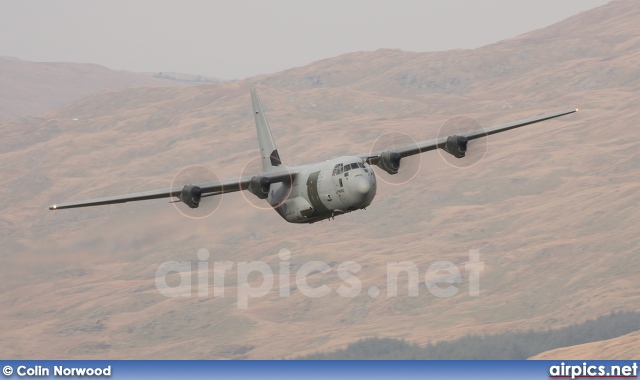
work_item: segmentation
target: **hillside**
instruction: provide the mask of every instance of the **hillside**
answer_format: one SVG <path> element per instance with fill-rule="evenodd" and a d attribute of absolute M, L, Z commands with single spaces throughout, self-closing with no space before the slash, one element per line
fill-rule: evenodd
<path fill-rule="evenodd" d="M 108 89 L 117 88 L 145 86 L 171 86 L 179 83 L 170 80 L 153 78 L 149 75 L 116 71 L 94 64 L 30 62 L 8 57 L 0 57 L 0 119 L 10 117 L 33 116 L 65 106 L 92 93 Z"/>
<path fill-rule="evenodd" d="M 434 344 L 420 345 L 408 343 L 403 340 L 388 338 L 367 338 L 348 345 L 347 347 L 330 352 L 320 352 L 298 358 L 312 360 L 525 360 L 557 351 L 557 355 L 546 358 L 557 360 L 568 359 L 563 346 L 586 346 L 590 343 L 623 337 L 629 349 L 633 346 L 630 342 L 635 331 L 640 330 L 640 313 L 624 312 L 602 316 L 596 319 L 558 329 L 535 331 L 504 332 L 499 334 L 471 334 L 454 340 L 440 341 Z M 622 352 L 613 344 L 607 344 L 608 348 L 615 348 L 608 354 L 610 358 L 622 357 L 634 358 L 633 351 Z M 588 352 L 581 359 L 595 359 L 603 355 L 601 350 L 596 357 L 590 350 L 584 350 Z"/>
<path fill-rule="evenodd" d="M 591 343 L 562 348 L 545 352 L 535 356 L 531 359 L 548 360 L 580 360 L 593 359 L 612 360 L 620 358 L 637 358 L 640 354 L 640 330 L 617 338 Z"/>
<path fill-rule="evenodd" d="M 0 349 L 7 358 L 282 358 L 338 349 L 366 337 L 397 338 L 420 344 L 458 338 L 467 334 L 556 329 L 621 310 L 640 311 L 640 235 L 640 178 L 639 91 L 640 81 L 640 10 L 632 1 L 617 1 L 531 33 L 474 50 L 422 53 L 385 50 L 347 54 L 278 73 L 231 83 L 177 87 L 144 87 L 101 91 L 41 116 L 0 121 L 0 196 L 0 235 L 2 267 L 0 271 Z M 341 154 L 368 152 L 377 136 L 394 129 L 421 140 L 435 137 L 441 124 L 455 115 L 472 115 L 486 126 L 577 106 L 580 113 L 490 137 L 487 156 L 470 170 L 447 165 L 436 152 L 424 154 L 420 174 L 402 187 L 381 184 L 370 208 L 309 226 L 288 225 L 275 212 L 250 207 L 241 194 L 225 195 L 215 215 L 201 220 L 185 218 L 163 200 L 85 209 L 46 211 L 50 203 L 168 187 L 174 175 L 187 165 L 206 164 L 223 177 L 236 177 L 258 153 L 249 89 L 257 86 L 283 160 L 292 166 Z M 340 262 L 357 261 L 363 290 L 356 298 L 342 298 L 335 293 L 319 298 L 304 297 L 291 280 L 291 297 L 279 297 L 277 285 L 266 297 L 250 299 L 248 309 L 237 309 L 237 264 L 226 275 L 225 297 L 213 297 L 213 280 L 209 280 L 209 297 L 164 298 L 155 287 L 155 271 L 164 261 L 197 262 L 199 248 L 209 249 L 209 278 L 214 277 L 213 261 L 249 262 L 257 259 L 278 270 L 280 249 L 290 249 L 292 274 L 306 261 L 328 262 L 333 270 L 309 276 L 311 286 L 325 284 L 334 290 L 343 283 L 336 273 Z M 421 280 L 432 262 L 449 260 L 462 269 L 470 250 L 477 249 L 484 264 L 478 297 L 471 297 L 465 270 L 458 295 L 437 299 L 422 283 L 418 297 L 409 297 L 403 278 L 398 297 L 386 297 L 386 263 L 410 261 L 418 266 Z M 381 289 L 378 298 L 366 294 L 371 284 Z M 624 358 L 628 350 L 611 355 Z"/>

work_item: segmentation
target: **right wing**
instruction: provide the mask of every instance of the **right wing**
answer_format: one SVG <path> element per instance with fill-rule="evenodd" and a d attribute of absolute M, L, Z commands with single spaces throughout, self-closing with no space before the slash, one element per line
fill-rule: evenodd
<path fill-rule="evenodd" d="M 192 186 L 187 190 L 195 192 L 189 194 L 197 196 L 198 200 L 202 197 L 210 196 L 244 190 L 248 190 L 251 184 L 252 179 L 256 177 L 267 178 L 270 184 L 275 183 L 291 181 L 297 175 L 296 171 L 288 169 L 264 173 L 254 176 L 245 176 L 241 177 L 187 185 L 187 186 L 147 191 L 123 195 L 113 196 L 82 201 L 78 201 L 55 204 L 49 207 L 50 210 L 55 210 L 71 208 L 105 205 L 162 198 L 176 198 L 182 200 L 183 190 L 189 186 Z"/>
<path fill-rule="evenodd" d="M 573 113 L 579 111 L 576 109 L 570 109 L 562 111 L 548 114 L 499 125 L 466 133 L 459 135 L 469 140 L 473 140 L 524 126 L 551 119 Z M 377 164 L 382 153 L 389 152 L 398 153 L 400 158 L 422 153 L 440 148 L 444 149 L 448 138 L 451 136 L 445 136 L 435 139 L 429 140 L 410 145 L 404 146 L 397 148 L 379 151 L 364 155 L 359 156 L 371 164 Z"/>

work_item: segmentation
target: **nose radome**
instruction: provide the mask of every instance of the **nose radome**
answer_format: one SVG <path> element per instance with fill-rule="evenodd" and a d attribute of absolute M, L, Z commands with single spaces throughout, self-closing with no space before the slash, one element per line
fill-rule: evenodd
<path fill-rule="evenodd" d="M 371 188 L 371 184 L 369 182 L 366 178 L 362 176 L 358 176 L 353 178 L 350 183 L 350 187 L 357 193 L 361 195 L 365 195 L 368 194 Z"/>

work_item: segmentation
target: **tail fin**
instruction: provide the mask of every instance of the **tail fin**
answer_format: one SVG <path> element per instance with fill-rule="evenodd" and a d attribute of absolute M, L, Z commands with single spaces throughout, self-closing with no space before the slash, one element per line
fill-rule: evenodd
<path fill-rule="evenodd" d="M 259 98 L 255 88 L 251 88 L 251 93 L 253 108 L 255 119 L 258 139 L 260 147 L 260 152 L 262 159 L 262 164 L 264 172 L 273 171 L 282 165 L 277 148 L 274 141 L 265 115 Z"/>

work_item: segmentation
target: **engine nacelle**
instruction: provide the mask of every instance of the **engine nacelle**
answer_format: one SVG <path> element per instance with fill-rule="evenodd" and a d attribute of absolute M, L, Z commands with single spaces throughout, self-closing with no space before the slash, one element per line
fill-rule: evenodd
<path fill-rule="evenodd" d="M 199 186 L 193 185 L 185 185 L 179 194 L 179 198 L 182 202 L 186 204 L 191 208 L 197 208 L 200 202 L 202 194 L 202 190 Z"/>
<path fill-rule="evenodd" d="M 378 160 L 377 165 L 386 172 L 392 175 L 397 174 L 400 166 L 401 157 L 399 153 L 390 151 L 384 151 L 380 156 Z"/>
<path fill-rule="evenodd" d="M 457 158 L 464 158 L 467 150 L 468 139 L 464 136 L 452 135 L 447 138 L 446 142 L 442 148 L 443 150 Z"/>
<path fill-rule="evenodd" d="M 254 176 L 250 181 L 248 189 L 251 193 L 255 195 L 260 199 L 267 199 L 270 189 L 271 182 L 269 178 L 261 176 Z"/>

